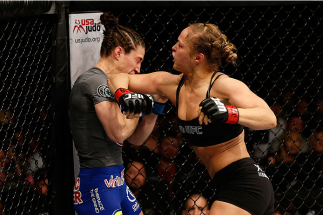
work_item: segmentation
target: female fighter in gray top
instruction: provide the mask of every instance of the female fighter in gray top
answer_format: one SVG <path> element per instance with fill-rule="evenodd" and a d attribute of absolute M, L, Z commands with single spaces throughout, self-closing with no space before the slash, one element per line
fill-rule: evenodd
<path fill-rule="evenodd" d="M 107 80 L 110 74 L 124 73 L 133 75 L 139 73 L 145 52 L 145 45 L 141 37 L 134 31 L 118 24 L 118 20 L 106 12 L 100 16 L 101 22 L 105 26 L 104 37 L 101 48 L 101 58 L 95 66 L 81 75 L 76 81 L 70 95 L 70 123 L 72 134 L 79 157 L 81 169 L 74 186 L 74 205 L 78 215 L 105 214 L 117 214 L 134 215 L 143 214 L 137 201 L 127 186 L 124 182 L 124 169 L 122 157 L 122 149 L 123 141 L 127 139 L 132 144 L 142 144 L 152 131 L 158 114 L 163 110 L 161 103 L 155 104 L 153 99 L 163 103 L 167 100 L 164 96 L 156 95 L 151 96 L 133 93 L 124 100 L 138 111 L 133 114 L 142 115 L 138 112 L 144 109 L 145 115 L 138 124 L 138 118 L 126 117 L 121 111 L 116 99 L 110 92 Z"/>

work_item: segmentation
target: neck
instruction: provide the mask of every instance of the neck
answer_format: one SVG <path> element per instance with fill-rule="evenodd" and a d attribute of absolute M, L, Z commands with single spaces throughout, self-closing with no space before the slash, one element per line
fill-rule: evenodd
<path fill-rule="evenodd" d="M 109 57 L 101 57 L 100 59 L 95 66 L 95 67 L 99 68 L 107 74 L 114 74 L 119 73 L 117 69 L 116 70 L 115 62 Z"/>
<path fill-rule="evenodd" d="M 213 72 L 211 72 L 204 70 L 196 70 L 188 74 L 184 73 L 185 79 L 185 87 L 187 87 L 193 90 L 195 90 L 199 88 L 207 85 L 208 87 L 210 80 L 210 79 L 213 74 Z"/>

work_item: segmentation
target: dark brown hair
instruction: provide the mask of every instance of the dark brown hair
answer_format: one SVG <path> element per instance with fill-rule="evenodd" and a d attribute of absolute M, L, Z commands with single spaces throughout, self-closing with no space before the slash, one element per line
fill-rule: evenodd
<path fill-rule="evenodd" d="M 221 64 L 221 59 L 225 58 L 226 61 L 231 63 L 235 66 L 237 58 L 236 48 L 233 44 L 229 42 L 226 36 L 220 30 L 216 25 L 207 23 L 195 23 L 190 25 L 189 26 L 189 32 L 187 36 L 187 39 L 190 46 L 191 51 L 191 55 L 199 53 L 203 53 L 206 57 L 210 65 L 210 69 L 214 71 L 218 71 Z"/>
<path fill-rule="evenodd" d="M 145 44 L 142 38 L 138 33 L 131 29 L 118 24 L 119 21 L 118 18 L 114 17 L 114 15 L 107 12 L 104 12 L 100 17 L 101 22 L 100 22 L 105 28 L 104 33 L 103 31 L 104 36 L 101 47 L 100 53 L 101 57 L 110 55 L 113 49 L 119 46 L 123 48 L 126 54 L 135 49 L 139 45 L 145 48 Z"/>

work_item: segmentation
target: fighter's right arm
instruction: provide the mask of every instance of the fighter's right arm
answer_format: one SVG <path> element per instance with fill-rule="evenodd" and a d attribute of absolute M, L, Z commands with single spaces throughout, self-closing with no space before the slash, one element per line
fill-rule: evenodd
<path fill-rule="evenodd" d="M 115 74 L 109 76 L 108 81 L 109 86 L 112 93 L 116 92 L 116 90 L 120 88 L 124 88 L 128 89 L 133 92 L 145 94 L 162 94 L 166 96 L 171 102 L 175 102 L 176 96 L 176 89 L 182 75 L 174 75 L 170 73 L 166 72 L 154 72 L 147 74 L 141 74 L 131 75 L 123 73 Z"/>

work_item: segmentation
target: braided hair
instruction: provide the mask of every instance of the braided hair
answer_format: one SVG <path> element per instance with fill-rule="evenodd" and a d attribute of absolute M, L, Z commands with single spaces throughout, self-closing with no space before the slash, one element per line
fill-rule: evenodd
<path fill-rule="evenodd" d="M 199 53 L 203 53 L 206 57 L 209 63 L 210 69 L 213 71 L 218 71 L 221 64 L 221 59 L 224 58 L 228 62 L 233 63 L 231 64 L 236 65 L 237 55 L 235 52 L 237 48 L 230 42 L 229 42 L 226 36 L 220 30 L 216 25 L 207 23 L 194 23 L 189 26 L 189 32 L 186 39 L 187 39 L 190 46 L 191 54 L 192 55 Z"/>
<path fill-rule="evenodd" d="M 105 29 L 103 33 L 105 35 L 104 36 L 101 47 L 100 54 L 101 57 L 105 56 L 109 56 L 114 48 L 118 47 L 119 46 L 123 48 L 126 54 L 130 53 L 130 51 L 136 49 L 138 45 L 143 46 L 141 47 L 145 48 L 145 44 L 142 38 L 138 33 L 131 29 L 118 24 L 120 23 L 119 22 L 118 18 L 114 17 L 114 15 L 107 12 L 104 12 L 100 17 L 100 24 L 104 25 Z"/>

